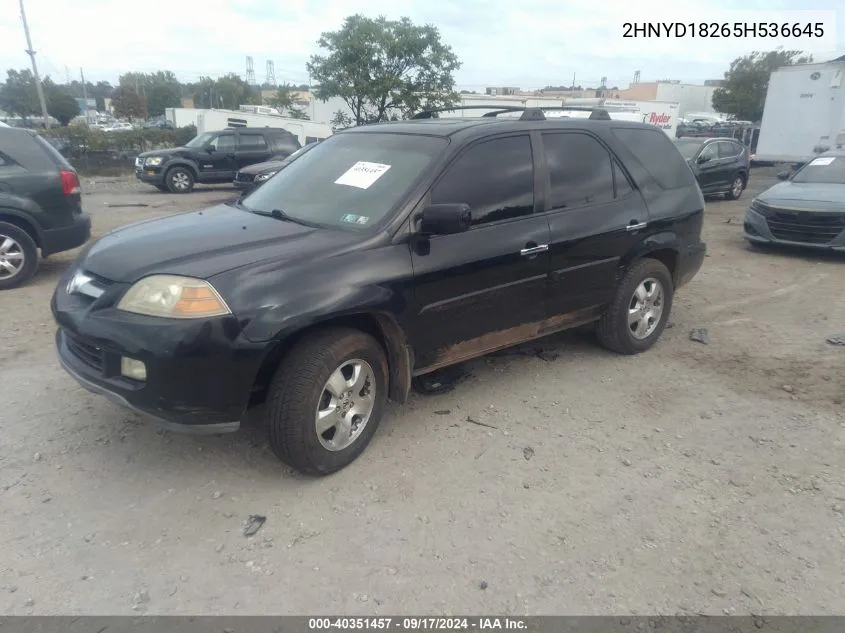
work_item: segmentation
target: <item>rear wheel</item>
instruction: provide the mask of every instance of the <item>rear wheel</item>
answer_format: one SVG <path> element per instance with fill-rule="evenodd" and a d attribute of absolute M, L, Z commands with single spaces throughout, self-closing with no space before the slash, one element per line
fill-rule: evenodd
<path fill-rule="evenodd" d="M 22 285 L 32 277 L 37 269 L 38 259 L 38 251 L 37 246 L 32 238 L 26 231 L 15 225 L 0 221 L 0 290 L 9 289 Z"/>
<path fill-rule="evenodd" d="M 165 182 L 168 190 L 173 193 L 188 193 L 192 191 L 194 184 L 194 177 L 191 171 L 184 167 L 177 167 L 170 168 L 165 177 Z"/>
<path fill-rule="evenodd" d="M 730 188 L 726 194 L 726 198 L 730 200 L 735 200 L 739 199 L 745 187 L 745 179 L 741 175 L 737 174 L 731 184 Z"/>
<path fill-rule="evenodd" d="M 600 341 L 606 348 L 621 354 L 631 355 L 645 351 L 653 346 L 663 332 L 671 310 L 674 289 L 671 274 L 664 264 L 657 260 L 646 258 L 634 263 L 626 273 L 607 312 L 597 324 L 597 334 Z"/>
<path fill-rule="evenodd" d="M 342 469 L 356 459 L 364 450 L 376 431 L 385 406 L 388 383 L 388 365 L 383 350 L 377 341 L 365 333 L 349 328 L 331 328 L 308 336 L 294 347 L 283 361 L 271 383 L 266 418 L 271 448 L 280 460 L 304 474 L 326 475 Z"/>

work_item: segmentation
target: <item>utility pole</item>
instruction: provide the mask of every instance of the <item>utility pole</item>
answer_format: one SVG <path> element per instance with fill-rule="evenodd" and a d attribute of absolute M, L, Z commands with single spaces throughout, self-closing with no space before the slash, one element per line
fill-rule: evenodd
<path fill-rule="evenodd" d="M 45 98 L 35 58 L 35 52 L 33 48 L 26 18 L 23 0 L 19 0 L 21 16 L 28 48 L 25 52 L 30 56 L 33 70 L 33 74 L 39 99 L 45 126 L 49 128 L 51 127 Z"/>
<path fill-rule="evenodd" d="M 86 120 L 86 123 L 90 124 L 90 117 L 88 103 L 87 87 L 85 82 L 84 73 L 82 68 L 80 68 L 80 74 L 83 90 L 84 108 Z"/>

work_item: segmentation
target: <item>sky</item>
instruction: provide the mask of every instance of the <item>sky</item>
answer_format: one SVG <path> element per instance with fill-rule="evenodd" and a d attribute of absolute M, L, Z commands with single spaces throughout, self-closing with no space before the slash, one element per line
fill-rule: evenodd
<path fill-rule="evenodd" d="M 663 0 L 585 2 L 581 0 L 364 0 L 353 3 L 329 0 L 190 0 L 134 7 L 115 0 L 86 0 L 68 5 L 67 0 L 24 0 L 40 73 L 59 81 L 78 78 L 82 67 L 88 81 L 108 80 L 115 83 L 121 72 L 171 70 L 184 82 L 234 72 L 245 75 L 247 55 L 252 57 L 257 81 L 265 81 L 267 60 L 274 61 L 276 81 L 300 84 L 309 80 L 305 65 L 310 56 L 319 52 L 317 42 L 322 32 L 339 29 L 345 17 L 353 12 L 396 19 L 405 15 L 416 23 L 429 23 L 439 27 L 443 41 L 451 46 L 463 63 L 455 78 L 459 89 L 482 90 L 487 86 L 512 86 L 528 89 L 573 83 L 594 88 L 606 76 L 608 86 L 626 87 L 639 69 L 641 80 L 674 79 L 694 83 L 721 78 L 733 58 L 752 51 L 773 49 L 777 40 L 719 39 L 623 39 L 624 21 L 694 23 L 746 19 L 767 22 L 779 16 L 775 11 L 803 9 L 804 3 L 793 0 L 746 0 L 742 16 L 725 12 L 737 3 L 726 0 L 684 0 L 682 10 Z M 836 10 L 834 33 L 822 41 L 787 42 L 785 47 L 806 50 L 821 62 L 845 54 L 845 4 L 840 0 L 814 0 L 813 10 Z M 0 26 L 0 70 L 30 67 L 22 24 L 9 2 Z M 793 22 L 807 16 L 788 14 Z"/>

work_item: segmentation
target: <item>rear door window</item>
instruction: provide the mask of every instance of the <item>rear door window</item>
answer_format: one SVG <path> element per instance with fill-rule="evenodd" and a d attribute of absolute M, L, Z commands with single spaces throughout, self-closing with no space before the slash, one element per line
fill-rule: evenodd
<path fill-rule="evenodd" d="M 737 156 L 741 153 L 741 148 L 737 143 L 720 142 L 718 145 L 719 158 L 733 158 Z"/>
<path fill-rule="evenodd" d="M 591 136 L 581 133 L 551 133 L 542 135 L 544 152 L 549 177 L 550 209 L 566 209 L 610 202 L 614 197 L 614 179 L 611 155 L 602 145 Z"/>

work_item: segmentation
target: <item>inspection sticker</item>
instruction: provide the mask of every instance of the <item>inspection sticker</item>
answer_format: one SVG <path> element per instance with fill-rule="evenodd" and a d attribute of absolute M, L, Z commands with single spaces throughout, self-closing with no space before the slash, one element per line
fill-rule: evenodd
<path fill-rule="evenodd" d="M 367 189 L 375 183 L 391 166 L 384 164 L 363 161 L 359 161 L 337 179 L 334 184 L 346 185 L 356 187 L 362 189 Z"/>
<path fill-rule="evenodd" d="M 354 214 L 344 214 L 341 218 L 342 222 L 355 224 L 362 225 L 366 224 L 369 220 L 369 216 L 361 216 Z"/>
<path fill-rule="evenodd" d="M 809 165 L 816 166 L 824 166 L 829 165 L 835 160 L 836 156 L 830 156 L 828 157 L 819 157 L 811 161 Z"/>

